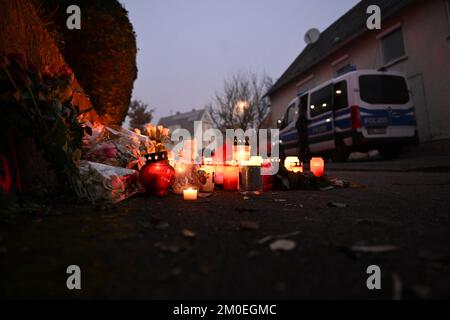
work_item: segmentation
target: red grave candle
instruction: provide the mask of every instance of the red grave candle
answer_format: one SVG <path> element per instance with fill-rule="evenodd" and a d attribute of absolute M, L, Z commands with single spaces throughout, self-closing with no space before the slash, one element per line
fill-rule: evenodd
<path fill-rule="evenodd" d="M 226 165 L 228 166 L 224 166 L 223 179 L 223 189 L 226 191 L 238 191 L 239 189 L 239 166 L 235 165 Z"/>
<path fill-rule="evenodd" d="M 311 171 L 314 175 L 315 176 L 319 178 L 324 176 L 325 171 L 324 168 L 324 160 L 321 158 L 312 158 L 310 164 L 310 169 Z"/>

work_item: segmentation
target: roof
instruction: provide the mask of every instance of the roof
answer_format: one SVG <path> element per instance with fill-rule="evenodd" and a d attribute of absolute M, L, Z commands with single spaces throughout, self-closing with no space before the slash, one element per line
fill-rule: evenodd
<path fill-rule="evenodd" d="M 366 24 L 368 16 L 367 9 L 370 5 L 377 5 L 380 7 L 383 21 L 391 17 L 407 6 L 418 0 L 362 0 L 323 32 L 317 42 L 307 46 L 272 87 L 266 95 L 271 95 L 283 87 L 291 82 L 327 57 L 336 50 L 343 46 L 349 40 L 367 30 Z"/>
<path fill-rule="evenodd" d="M 183 129 L 185 129 L 192 133 L 194 132 L 194 121 L 201 121 L 207 109 L 195 110 L 195 109 L 190 112 L 184 113 L 178 113 L 172 116 L 164 117 L 159 120 L 159 125 L 163 125 L 164 127 L 169 128 L 174 126 L 178 126 Z"/>

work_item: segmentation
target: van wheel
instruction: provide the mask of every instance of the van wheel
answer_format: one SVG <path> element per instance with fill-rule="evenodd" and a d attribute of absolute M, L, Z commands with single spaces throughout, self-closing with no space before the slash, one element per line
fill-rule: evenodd
<path fill-rule="evenodd" d="M 350 155 L 350 151 L 349 149 L 342 140 L 336 140 L 336 149 L 332 152 L 331 157 L 332 161 L 335 162 L 346 162 L 348 159 Z"/>
<path fill-rule="evenodd" d="M 390 146 L 386 147 L 380 147 L 378 150 L 381 156 L 386 159 L 389 160 L 390 160 L 394 159 L 398 157 L 401 151 L 401 148 L 397 146 Z"/>

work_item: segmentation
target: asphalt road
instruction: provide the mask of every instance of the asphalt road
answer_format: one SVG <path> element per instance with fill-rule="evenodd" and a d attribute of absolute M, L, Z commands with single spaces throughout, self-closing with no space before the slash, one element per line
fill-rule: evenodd
<path fill-rule="evenodd" d="M 413 299 L 450 298 L 450 173 L 390 172 L 332 172 L 331 176 L 347 179 L 362 186 L 358 188 L 314 191 L 269 192 L 258 198 L 246 199 L 240 194 L 217 192 L 211 197 L 195 202 L 184 202 L 177 196 L 162 198 L 139 197 L 125 202 L 116 207 L 100 211 L 78 206 L 55 208 L 43 214 L 2 215 L 0 225 L 0 298 L 127 298 L 162 299 Z M 77 264 L 82 270 L 82 291 L 69 291 L 66 287 L 66 267 Z M 381 269 L 382 290 L 368 291 L 366 268 L 377 264 Z M 296 245 L 292 250 L 283 252 L 274 251 L 269 247 L 278 237 Z M 331 201 L 346 204 L 346 208 L 330 207 Z M 361 251 L 385 251 L 389 252 L 365 253 Z"/>

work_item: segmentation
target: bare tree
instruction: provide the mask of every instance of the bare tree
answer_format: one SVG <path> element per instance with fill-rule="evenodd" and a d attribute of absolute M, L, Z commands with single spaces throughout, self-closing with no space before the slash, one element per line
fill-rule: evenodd
<path fill-rule="evenodd" d="M 149 123 L 153 120 L 153 114 L 155 110 L 154 109 L 150 109 L 148 105 L 141 101 L 137 100 L 133 100 L 130 104 L 128 115 L 130 119 L 130 129 L 138 129 L 145 132 L 145 125 Z"/>
<path fill-rule="evenodd" d="M 266 75 L 259 76 L 255 73 L 239 73 L 225 80 L 223 91 L 216 93 L 211 103 L 207 106 L 218 129 L 224 131 L 227 129 L 240 129 L 259 128 L 264 119 L 266 118 L 270 110 L 270 102 L 264 95 L 269 90 L 273 83 L 271 78 Z"/>

